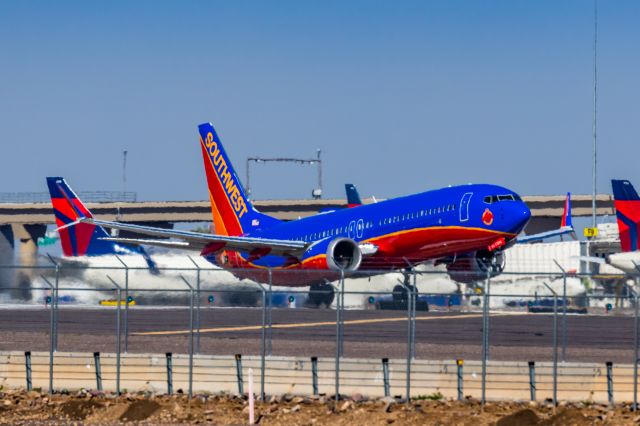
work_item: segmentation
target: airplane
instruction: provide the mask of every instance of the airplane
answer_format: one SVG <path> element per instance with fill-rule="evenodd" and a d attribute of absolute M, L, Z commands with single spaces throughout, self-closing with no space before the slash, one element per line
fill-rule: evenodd
<path fill-rule="evenodd" d="M 77 210 L 88 218 L 94 217 L 85 205 L 62 177 L 47 177 L 47 182 L 63 255 L 62 262 L 89 264 L 88 259 L 93 257 L 112 256 L 134 256 L 142 258 L 152 273 L 158 273 L 157 265 L 141 245 L 124 245 L 104 239 L 110 236 L 103 227 L 87 223 L 74 222 Z"/>
<path fill-rule="evenodd" d="M 595 257 L 580 257 L 584 260 L 602 264 L 606 263 L 628 274 L 636 274 L 640 273 L 640 235 L 638 232 L 638 227 L 640 223 L 640 198 L 631 182 L 627 180 L 620 180 L 612 179 L 612 187 L 614 198 L 614 202 L 622 252 L 608 255 L 606 259 Z"/>
<path fill-rule="evenodd" d="M 453 278 L 481 279 L 500 273 L 504 250 L 514 244 L 531 217 L 531 211 L 516 192 L 502 186 L 487 184 L 472 184 L 442 188 L 286 222 L 259 212 L 247 198 L 241 183 L 212 124 L 204 123 L 199 126 L 200 142 L 216 234 L 207 234 L 98 220 L 88 215 L 67 199 L 67 212 L 74 223 L 81 223 L 134 232 L 153 238 L 100 237 L 110 242 L 196 250 L 209 261 L 231 271 L 235 276 L 260 282 L 286 286 L 310 286 L 311 296 L 316 302 L 330 304 L 334 296 L 332 281 L 356 272 L 379 273 L 409 269 L 421 263 L 451 258 L 448 269 Z M 462 269 L 454 267 L 461 258 L 464 262 Z"/>

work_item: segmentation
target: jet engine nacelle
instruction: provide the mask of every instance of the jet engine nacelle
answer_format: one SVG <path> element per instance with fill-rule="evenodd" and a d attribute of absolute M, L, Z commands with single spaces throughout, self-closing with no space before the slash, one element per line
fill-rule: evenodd
<path fill-rule="evenodd" d="M 485 280 L 488 273 L 490 277 L 497 276 L 503 272 L 506 263 L 504 253 L 500 251 L 491 252 L 484 250 L 465 256 L 456 258 L 453 262 L 447 264 L 447 270 L 449 275 L 453 280 L 467 284 Z"/>
<path fill-rule="evenodd" d="M 327 248 L 326 257 L 327 266 L 332 270 L 349 272 L 356 271 L 360 266 L 362 259 L 362 253 L 357 243 L 351 239 L 347 238 L 336 238 L 330 242 Z"/>

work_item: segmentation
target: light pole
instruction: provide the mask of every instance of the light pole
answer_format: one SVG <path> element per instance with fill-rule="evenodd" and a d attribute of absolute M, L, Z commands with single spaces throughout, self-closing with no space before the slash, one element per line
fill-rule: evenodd
<path fill-rule="evenodd" d="M 123 169 L 122 173 L 123 191 L 123 197 L 125 197 L 125 194 L 127 190 L 126 172 L 127 162 L 127 155 L 128 151 L 126 149 L 124 150 L 123 151 Z"/>
<path fill-rule="evenodd" d="M 594 0 L 594 28 L 593 51 L 593 120 L 592 124 L 593 142 L 592 184 L 592 228 L 596 228 L 596 182 L 597 170 L 597 75 L 597 47 L 598 11 L 597 7 L 598 3 L 597 0 Z"/>
<path fill-rule="evenodd" d="M 322 196 L 322 169 L 321 150 L 317 149 L 316 154 L 316 158 L 307 159 L 286 157 L 265 158 L 261 157 L 248 157 L 246 161 L 246 175 L 245 188 L 246 196 L 251 200 L 250 171 L 250 167 L 251 163 L 267 163 L 276 162 L 295 163 L 303 165 L 317 165 L 317 187 L 312 190 L 312 197 L 319 200 Z"/>

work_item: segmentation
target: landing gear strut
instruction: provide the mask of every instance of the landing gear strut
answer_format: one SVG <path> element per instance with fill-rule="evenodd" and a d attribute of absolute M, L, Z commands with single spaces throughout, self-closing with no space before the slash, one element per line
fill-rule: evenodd
<path fill-rule="evenodd" d="M 321 305 L 330 306 L 334 299 L 335 295 L 335 291 L 333 286 L 327 283 L 317 283 L 311 285 L 308 297 L 309 304 L 312 306 L 320 307 Z"/>

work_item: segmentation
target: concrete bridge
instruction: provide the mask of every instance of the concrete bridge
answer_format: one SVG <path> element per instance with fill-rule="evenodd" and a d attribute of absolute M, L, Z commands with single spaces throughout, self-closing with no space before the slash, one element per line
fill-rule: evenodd
<path fill-rule="evenodd" d="M 117 220 L 132 223 L 167 222 L 171 223 L 211 221 L 210 202 L 206 201 L 144 201 L 85 203 L 96 217 L 105 220 Z M 320 200 L 261 200 L 253 202 L 257 209 L 264 213 L 272 215 L 283 220 L 291 220 L 316 214 L 321 210 L 346 207 L 346 199 L 322 199 Z M 51 205 L 47 203 L 0 203 L 0 225 L 40 225 L 53 224 L 54 220 Z M 525 196 L 524 200 L 532 210 L 532 226 L 538 229 L 540 220 L 550 220 L 549 228 L 555 227 L 563 211 L 565 195 L 555 196 Z M 573 216 L 591 216 L 591 195 L 578 195 L 572 197 Z M 597 215 L 610 215 L 615 214 L 611 195 L 597 195 Z M 364 203 L 372 203 L 373 199 L 365 199 Z"/>

